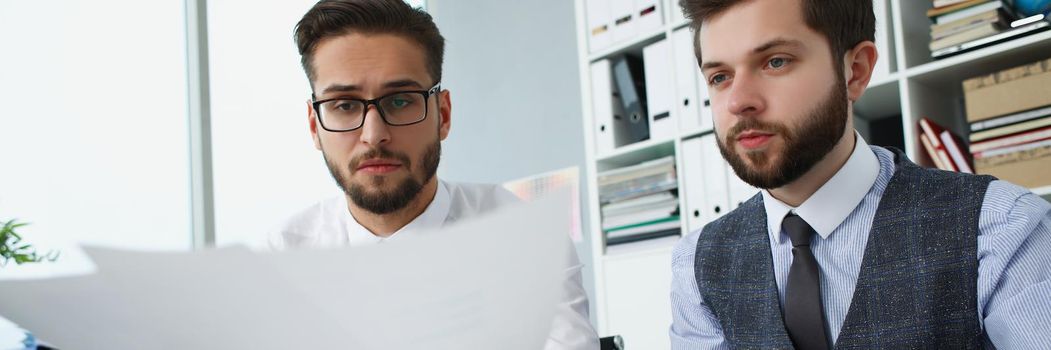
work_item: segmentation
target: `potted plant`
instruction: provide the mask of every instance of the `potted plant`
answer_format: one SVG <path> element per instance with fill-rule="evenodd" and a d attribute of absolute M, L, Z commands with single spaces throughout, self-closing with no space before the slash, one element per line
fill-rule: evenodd
<path fill-rule="evenodd" d="M 42 255 L 37 253 L 31 245 L 23 242 L 21 237 L 15 230 L 28 224 L 16 222 L 16 218 L 3 223 L 0 229 L 0 269 L 13 262 L 18 265 L 39 262 L 46 260 L 53 261 L 58 258 L 58 253 L 51 251 Z M 20 328 L 0 315 L 0 348 L 14 348 L 37 349 L 36 339 L 28 332 Z"/>
<path fill-rule="evenodd" d="M 0 268 L 4 267 L 12 261 L 18 264 L 38 262 L 45 260 L 53 261 L 58 258 L 58 253 L 54 252 L 49 252 L 43 255 L 39 255 L 30 244 L 22 243 L 22 237 L 14 231 L 18 228 L 27 225 L 27 223 L 19 223 L 16 218 L 3 223 L 2 229 L 0 227 Z"/>

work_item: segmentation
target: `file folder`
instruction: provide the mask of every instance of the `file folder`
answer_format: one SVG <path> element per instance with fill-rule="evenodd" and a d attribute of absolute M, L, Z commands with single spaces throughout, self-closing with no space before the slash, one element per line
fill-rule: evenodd
<path fill-rule="evenodd" d="M 602 59 L 591 64 L 590 68 L 591 78 L 592 106 L 592 118 L 594 130 L 594 138 L 596 153 L 600 155 L 609 153 L 615 149 L 614 125 L 613 94 L 611 76 L 610 60 Z"/>
<path fill-rule="evenodd" d="M 703 131 L 709 131 L 714 129 L 714 107 L 711 102 L 708 81 L 698 67 L 697 78 L 698 76 L 698 98 L 700 102 L 699 109 L 701 115 L 700 124 L 700 129 Z"/>
<path fill-rule="evenodd" d="M 890 24 L 889 21 L 890 15 L 888 11 L 887 0 L 873 0 L 873 9 L 875 16 L 875 44 L 877 49 L 878 57 L 873 70 L 872 76 L 870 81 L 877 82 L 888 79 L 894 67 L 893 62 L 894 56 L 892 41 L 892 35 L 889 35 Z"/>
<path fill-rule="evenodd" d="M 612 35 L 613 43 L 623 42 L 634 38 L 637 34 L 636 25 L 635 7 L 634 0 L 608 0 L 611 9 Z"/>
<path fill-rule="evenodd" d="M 661 40 L 647 46 L 643 49 L 643 57 L 647 103 L 647 109 L 650 126 L 650 138 L 656 140 L 670 139 L 676 136 L 678 128 L 678 113 L 672 111 L 675 97 L 673 90 L 674 86 L 673 79 L 672 63 L 670 42 L 666 40 Z"/>
<path fill-rule="evenodd" d="M 671 14 L 670 23 L 675 24 L 681 23 L 687 21 L 681 7 L 678 6 L 678 2 L 674 2 L 671 10 Z"/>
<path fill-rule="evenodd" d="M 637 33 L 647 33 L 658 29 L 662 27 L 663 23 L 662 7 L 660 5 L 660 0 L 635 0 L 635 10 L 634 14 L 637 19 L 636 29 Z"/>
<path fill-rule="evenodd" d="M 687 232 L 693 232 L 702 228 L 708 222 L 704 220 L 707 210 L 705 200 L 704 183 L 708 181 L 704 177 L 703 166 L 704 162 L 702 152 L 701 138 L 693 138 L 682 141 L 682 155 L 681 153 L 684 180 L 680 182 L 680 193 L 685 193 L 686 210 L 682 211 L 682 215 L 686 216 Z"/>
<path fill-rule="evenodd" d="M 679 128 L 686 133 L 701 129 L 701 122 L 700 107 L 702 103 L 697 86 L 700 73 L 693 49 L 692 41 L 693 33 L 687 28 L 682 28 L 672 33 L 672 52 L 674 60 L 674 79 L 676 84 L 674 104 L 679 118 Z"/>
<path fill-rule="evenodd" d="M 585 4 L 585 9 L 587 21 L 587 25 L 589 51 L 594 52 L 609 47 L 613 43 L 612 30 L 612 18 L 610 4 L 610 0 L 587 0 Z"/>
<path fill-rule="evenodd" d="M 730 205 L 730 209 L 735 209 L 760 191 L 759 189 L 752 186 L 740 179 L 731 167 L 727 166 L 727 175 Z"/>
<path fill-rule="evenodd" d="M 701 144 L 703 164 L 703 179 L 706 208 L 703 219 L 707 222 L 712 221 L 724 215 L 730 211 L 727 172 L 729 167 L 720 154 L 716 141 L 715 134 L 708 134 L 701 137 Z"/>
<path fill-rule="evenodd" d="M 645 83 L 641 59 L 628 55 L 624 55 L 616 58 L 612 61 L 613 77 L 616 93 L 615 98 L 620 98 L 620 105 L 623 109 L 623 115 L 614 115 L 614 126 L 615 146 L 617 147 L 645 140 L 650 138 L 646 99 Z"/>

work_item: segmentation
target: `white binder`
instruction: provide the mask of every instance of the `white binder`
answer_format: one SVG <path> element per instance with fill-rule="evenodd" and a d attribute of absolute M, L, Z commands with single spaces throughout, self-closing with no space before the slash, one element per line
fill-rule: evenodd
<path fill-rule="evenodd" d="M 759 189 L 748 184 L 739 178 L 731 167 L 727 166 L 727 176 L 729 192 L 730 208 L 735 209 L 759 192 Z"/>
<path fill-rule="evenodd" d="M 636 31 L 639 33 L 647 33 L 661 28 L 664 22 L 662 13 L 663 11 L 660 0 L 635 0 L 635 10 L 634 14 L 638 20 Z"/>
<path fill-rule="evenodd" d="M 699 104 L 700 120 L 700 131 L 708 131 L 714 129 L 714 110 L 710 98 L 709 87 L 706 79 L 702 72 L 698 68 L 697 77 L 697 87 Z"/>
<path fill-rule="evenodd" d="M 674 79 L 676 84 L 675 99 L 673 103 L 679 119 L 679 127 L 682 131 L 689 132 L 701 129 L 701 122 L 700 107 L 702 103 L 697 87 L 699 72 L 699 68 L 694 53 L 692 43 L 693 33 L 687 28 L 682 28 L 673 32 L 672 41 L 672 52 L 674 60 Z"/>
<path fill-rule="evenodd" d="M 677 113 L 672 112 L 674 96 L 673 91 L 674 87 L 670 44 L 668 40 L 661 40 L 647 46 L 643 49 L 643 57 L 647 103 L 647 110 L 650 126 L 650 140 L 661 140 L 673 138 L 677 135 L 678 127 Z"/>
<path fill-rule="evenodd" d="M 887 0 L 873 0 L 873 9 L 875 16 L 875 40 L 878 56 L 870 81 L 877 82 L 888 79 L 894 67 L 894 53 L 892 49 L 892 35 L 888 35 L 891 27 L 889 21 L 890 15 L 888 11 Z"/>
<path fill-rule="evenodd" d="M 592 118 L 594 130 L 596 153 L 600 155 L 610 153 L 615 147 L 615 140 L 613 124 L 613 107 L 612 90 L 611 69 L 609 60 L 603 59 L 591 64 L 590 70 L 591 76 L 592 108 Z"/>
<path fill-rule="evenodd" d="M 703 167 L 704 163 L 702 151 L 702 138 L 693 138 L 682 141 L 682 157 L 683 175 L 684 179 L 680 183 L 680 193 L 685 193 L 686 208 L 680 213 L 686 217 L 687 228 L 687 232 L 693 232 L 702 228 L 702 226 L 708 222 L 704 220 L 706 216 L 707 208 L 705 197 L 704 185 L 707 179 L 704 176 Z"/>
<path fill-rule="evenodd" d="M 613 43 L 621 42 L 632 39 L 636 36 L 637 32 L 636 26 L 637 22 L 635 14 L 635 7 L 634 0 L 608 0 L 611 7 L 612 37 Z"/>
<path fill-rule="evenodd" d="M 675 24 L 687 21 L 681 7 L 678 5 L 678 1 L 672 1 L 672 3 L 670 23 Z"/>
<path fill-rule="evenodd" d="M 730 211 L 727 175 L 728 166 L 719 151 L 714 134 L 710 134 L 700 137 L 701 141 L 703 176 L 701 181 L 704 183 L 705 205 L 705 211 L 701 214 L 705 222 L 709 222 L 718 218 Z"/>
<path fill-rule="evenodd" d="M 587 21 L 588 43 L 590 52 L 595 52 L 610 46 L 613 42 L 612 31 L 612 18 L 610 4 L 610 0 L 587 0 L 585 4 L 586 8 Z"/>

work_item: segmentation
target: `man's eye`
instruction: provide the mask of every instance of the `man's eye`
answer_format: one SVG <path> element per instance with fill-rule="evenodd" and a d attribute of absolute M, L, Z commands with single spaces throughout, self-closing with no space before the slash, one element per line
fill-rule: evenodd
<path fill-rule="evenodd" d="M 789 63 L 789 60 L 785 58 L 777 57 L 779 58 L 772 58 L 768 63 L 768 65 L 772 68 L 778 69 L 783 67 Z"/>
<path fill-rule="evenodd" d="M 724 74 L 716 74 L 710 78 L 709 83 L 711 85 L 717 85 L 723 82 L 728 79 L 726 75 Z"/>
<path fill-rule="evenodd" d="M 398 108 L 402 108 L 407 106 L 412 103 L 411 102 L 410 100 L 401 98 L 395 98 L 392 102 L 392 106 Z"/>

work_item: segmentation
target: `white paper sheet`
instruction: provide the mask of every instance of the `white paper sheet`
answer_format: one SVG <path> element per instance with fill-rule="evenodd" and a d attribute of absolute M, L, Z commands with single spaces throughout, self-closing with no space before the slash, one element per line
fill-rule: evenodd
<path fill-rule="evenodd" d="M 499 210 L 494 214 L 412 239 L 397 240 L 370 247 L 261 253 L 236 248 L 190 253 L 133 252 L 94 248 L 85 248 L 99 269 L 96 274 L 29 281 L 0 281 L 0 313 L 46 341 L 62 349 L 279 349 L 302 348 L 384 349 L 541 349 L 550 330 L 565 265 L 566 231 L 571 224 L 565 192 L 532 202 Z"/>

